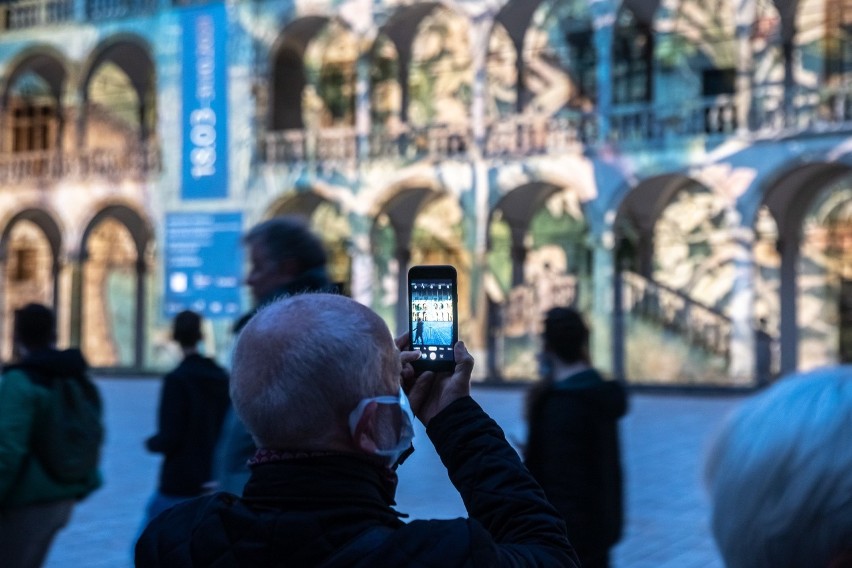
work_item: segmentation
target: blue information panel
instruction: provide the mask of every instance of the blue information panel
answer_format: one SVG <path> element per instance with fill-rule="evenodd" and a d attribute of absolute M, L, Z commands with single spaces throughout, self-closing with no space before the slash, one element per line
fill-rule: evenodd
<path fill-rule="evenodd" d="M 242 228 L 242 214 L 237 212 L 219 213 L 182 213 L 168 213 L 166 217 L 165 272 L 165 314 L 170 317 L 185 309 L 191 309 L 209 318 L 233 317 L 240 313 L 240 292 L 243 264 L 241 240 Z"/>

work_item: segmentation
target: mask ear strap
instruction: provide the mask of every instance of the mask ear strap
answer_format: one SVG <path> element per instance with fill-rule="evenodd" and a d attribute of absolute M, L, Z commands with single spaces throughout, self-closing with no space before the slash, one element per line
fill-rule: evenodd
<path fill-rule="evenodd" d="M 376 418 L 378 403 L 375 401 L 370 401 L 364 408 L 360 417 L 352 429 L 352 438 L 358 448 L 364 452 L 369 454 L 373 454 L 377 451 L 378 447 L 374 438 Z"/>

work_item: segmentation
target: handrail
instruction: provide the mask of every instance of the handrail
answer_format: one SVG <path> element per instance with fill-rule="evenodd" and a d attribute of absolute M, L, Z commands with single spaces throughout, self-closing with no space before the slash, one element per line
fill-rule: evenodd
<path fill-rule="evenodd" d="M 732 324 L 732 319 L 717 309 L 695 300 L 681 291 L 669 287 L 636 273 L 622 270 L 621 277 L 623 286 L 622 299 L 622 309 L 628 313 L 635 313 L 649 318 L 672 330 L 684 335 L 688 341 L 711 352 L 728 358 Z"/>

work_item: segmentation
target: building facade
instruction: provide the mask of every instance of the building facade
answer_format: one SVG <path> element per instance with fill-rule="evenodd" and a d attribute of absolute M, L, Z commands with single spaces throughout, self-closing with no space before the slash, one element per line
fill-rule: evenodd
<path fill-rule="evenodd" d="M 846 252 L 852 211 L 852 6 L 841 0 L 753 1 L 709 0 L 461 0 L 438 2 L 379 0 L 244 0 L 222 4 L 156 0 L 14 0 L 0 6 L 0 345 L 3 358 L 11 356 L 11 313 L 29 300 L 58 306 L 61 342 L 80 346 L 97 367 L 157 369 L 169 364 L 168 315 L 181 305 L 174 294 L 212 279 L 174 268 L 178 252 L 201 247 L 226 265 L 213 280 L 235 290 L 241 278 L 238 239 L 218 241 L 215 227 L 190 244 L 198 219 L 214 219 L 234 235 L 271 215 L 296 214 L 308 217 L 330 250 L 332 274 L 355 299 L 374 308 L 397 330 L 405 328 L 405 268 L 418 263 L 452 263 L 460 269 L 460 333 L 478 354 L 480 378 L 510 380 L 535 377 L 540 314 L 553 305 L 576 304 L 593 326 L 593 358 L 603 369 L 637 383 L 750 385 L 776 374 L 852 359 L 852 265 Z M 201 301 L 212 319 L 213 348 L 225 349 L 230 318 L 248 305 L 244 293 L 237 304 Z"/>

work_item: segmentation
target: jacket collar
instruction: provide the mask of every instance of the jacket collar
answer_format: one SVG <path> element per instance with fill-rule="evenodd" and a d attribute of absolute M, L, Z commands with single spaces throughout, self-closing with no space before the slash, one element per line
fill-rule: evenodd
<path fill-rule="evenodd" d="M 343 503 L 360 508 L 370 509 L 397 517 L 402 515 L 393 509 L 397 480 L 396 474 L 387 468 L 379 467 L 367 460 L 353 455 L 309 455 L 267 462 L 256 463 L 251 466 L 252 473 L 243 493 L 244 500 L 261 506 L 280 507 L 340 508 Z"/>

